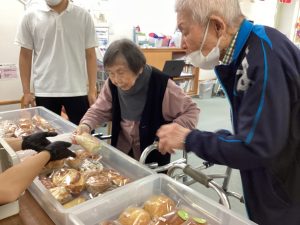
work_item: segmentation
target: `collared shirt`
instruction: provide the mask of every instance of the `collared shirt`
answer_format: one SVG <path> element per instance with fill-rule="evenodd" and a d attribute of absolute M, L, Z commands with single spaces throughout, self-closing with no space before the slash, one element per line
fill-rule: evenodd
<path fill-rule="evenodd" d="M 226 65 L 230 64 L 232 60 L 234 51 L 235 49 L 235 45 L 238 34 L 238 32 L 237 32 L 232 39 L 229 46 L 226 51 L 225 55 L 222 60 L 222 63 Z"/>
<path fill-rule="evenodd" d="M 42 4 L 34 9 L 30 9 L 26 12 L 18 30 L 15 42 L 22 47 L 33 50 L 33 55 L 32 78 L 35 95 L 41 97 L 65 97 L 82 96 L 87 94 L 87 85 L 88 81 L 87 77 L 86 60 L 86 49 L 98 46 L 94 24 L 91 17 L 87 11 L 69 2 L 67 8 L 63 12 L 58 13 L 45 4 Z"/>

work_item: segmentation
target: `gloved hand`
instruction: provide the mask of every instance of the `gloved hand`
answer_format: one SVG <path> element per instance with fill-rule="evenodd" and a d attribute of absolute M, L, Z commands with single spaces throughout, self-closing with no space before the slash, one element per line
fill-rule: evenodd
<path fill-rule="evenodd" d="M 45 149 L 45 147 L 51 143 L 47 138 L 48 137 L 52 137 L 57 135 L 57 133 L 55 132 L 38 132 L 23 138 L 22 146 L 22 149 L 32 149 L 38 152 Z"/>
<path fill-rule="evenodd" d="M 70 147 L 72 145 L 71 143 L 62 141 L 57 141 L 53 142 L 43 149 L 49 152 L 51 156 L 49 161 L 53 161 L 58 160 L 69 157 L 76 157 L 76 154 L 67 148 Z"/>

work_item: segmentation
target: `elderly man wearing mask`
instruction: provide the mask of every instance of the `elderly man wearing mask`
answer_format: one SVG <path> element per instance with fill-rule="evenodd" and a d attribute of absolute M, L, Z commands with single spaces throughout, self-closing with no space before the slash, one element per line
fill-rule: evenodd
<path fill-rule="evenodd" d="M 225 130 L 210 132 L 188 129 L 174 123 L 162 126 L 157 133 L 159 140 L 159 148 L 162 153 L 171 153 L 176 149 L 185 149 L 189 152 L 193 152 L 205 160 L 218 164 L 226 165 L 240 170 L 246 206 L 250 219 L 259 224 L 268 225 L 282 224 L 284 220 L 289 224 L 300 225 L 300 130 L 300 105 L 299 101 L 300 85 L 300 51 L 290 40 L 278 31 L 272 28 L 254 24 L 245 19 L 240 9 L 238 0 L 176 0 L 176 7 L 178 28 L 182 31 L 182 47 L 186 49 L 191 63 L 204 69 L 214 69 L 230 103 L 232 116 L 233 133 Z"/>

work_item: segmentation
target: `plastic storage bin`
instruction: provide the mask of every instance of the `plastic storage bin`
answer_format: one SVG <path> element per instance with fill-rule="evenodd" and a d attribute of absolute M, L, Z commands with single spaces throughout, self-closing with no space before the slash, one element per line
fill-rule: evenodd
<path fill-rule="evenodd" d="M 140 206 L 153 195 L 164 194 L 178 203 L 179 208 L 185 210 L 194 216 L 205 218 L 209 225 L 218 225 L 222 224 L 227 225 L 253 225 L 256 224 L 247 219 L 242 217 L 237 214 L 218 204 L 190 188 L 178 182 L 163 174 L 158 174 L 142 179 L 135 183 L 130 184 L 121 189 L 117 192 L 110 194 L 98 201 L 94 201 L 86 207 L 78 209 L 70 214 L 70 224 L 75 225 L 95 225 L 107 220 L 117 219 L 121 212 L 129 206 Z"/>
<path fill-rule="evenodd" d="M 76 129 L 76 125 L 67 120 L 64 119 L 60 116 L 43 107 L 34 107 L 32 108 L 22 109 L 9 111 L 1 112 L 0 113 L 0 121 L 7 120 L 17 120 L 22 118 L 26 118 L 31 119 L 34 115 L 38 115 L 42 117 L 48 121 L 55 129 L 56 132 L 60 134 L 64 133 L 68 133 L 72 132 Z"/>
<path fill-rule="evenodd" d="M 20 161 L 17 155 L 6 142 L 4 139 L 0 138 L 0 173 L 4 171 L 10 167 L 19 163 Z M 0 220 L 5 218 L 16 214 L 19 213 L 19 205 L 18 200 L 8 204 L 2 205 L 0 207 Z"/>
<path fill-rule="evenodd" d="M 73 212 L 74 210 L 82 208 L 88 208 L 91 203 L 93 205 L 94 202 L 100 202 L 102 198 L 106 196 L 110 196 L 116 193 L 127 186 L 135 183 L 140 179 L 150 175 L 154 175 L 154 172 L 144 165 L 135 160 L 116 149 L 103 141 L 102 146 L 100 153 L 102 157 L 101 161 L 106 167 L 110 167 L 117 170 L 123 175 L 130 178 L 133 182 L 131 183 L 108 192 L 106 192 L 101 195 L 68 209 L 64 208 L 51 194 L 40 181 L 36 178 L 33 183 L 29 188 L 32 195 L 40 205 L 46 212 L 51 219 L 57 224 L 64 225 L 68 224 L 68 214 Z"/>

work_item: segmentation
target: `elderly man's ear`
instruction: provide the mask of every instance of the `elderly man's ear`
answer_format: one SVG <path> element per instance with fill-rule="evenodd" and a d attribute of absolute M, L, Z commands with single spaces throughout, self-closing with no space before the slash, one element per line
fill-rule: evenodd
<path fill-rule="evenodd" d="M 215 15 L 211 15 L 210 18 L 210 24 L 212 24 L 211 27 L 213 27 L 216 33 L 218 38 L 224 35 L 227 31 L 227 26 L 223 18 L 219 16 Z"/>

